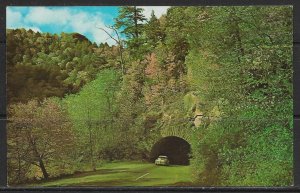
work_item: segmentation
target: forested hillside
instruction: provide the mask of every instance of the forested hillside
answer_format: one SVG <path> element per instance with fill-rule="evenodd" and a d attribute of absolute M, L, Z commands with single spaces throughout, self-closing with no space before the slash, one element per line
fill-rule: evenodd
<path fill-rule="evenodd" d="M 191 153 L 190 160 L 194 185 L 207 186 L 287 186 L 293 183 L 293 136 L 292 43 L 292 8 L 287 6 L 269 7 L 249 7 L 170 7 L 166 15 L 157 18 L 153 12 L 151 18 L 146 19 L 141 8 L 133 7 L 121 7 L 114 25 L 106 29 L 99 29 L 99 36 L 104 35 L 111 30 L 116 45 L 110 46 L 105 43 L 97 45 L 78 33 L 60 35 L 27 31 L 23 29 L 7 30 L 7 51 L 8 109 L 9 116 L 8 131 L 8 167 L 10 184 L 20 184 L 35 180 L 46 179 L 88 170 L 96 170 L 97 166 L 107 162 L 118 160 L 133 160 L 148 161 L 153 144 L 168 130 L 181 130 L 190 134 Z"/>
<path fill-rule="evenodd" d="M 102 44 L 98 46 L 94 43 L 91 43 L 87 38 L 82 35 L 77 33 L 69 34 L 63 33 L 59 35 L 52 35 L 48 33 L 36 33 L 31 30 L 27 31 L 23 29 L 18 29 L 14 30 L 7 30 L 7 46 L 8 96 L 9 102 L 25 102 L 31 99 L 35 98 L 40 100 L 47 97 L 54 96 L 62 97 L 66 94 L 74 93 L 78 92 L 83 85 L 95 79 L 96 75 L 102 68 L 113 67 L 114 63 L 110 63 L 115 59 L 116 52 L 114 47 L 110 47 L 106 44 Z"/>

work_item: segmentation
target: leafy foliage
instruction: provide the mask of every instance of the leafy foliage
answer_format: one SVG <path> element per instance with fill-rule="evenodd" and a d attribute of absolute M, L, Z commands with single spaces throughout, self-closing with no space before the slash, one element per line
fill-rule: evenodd
<path fill-rule="evenodd" d="M 141 8 L 128 6 L 121 7 L 114 28 L 120 30 L 122 37 L 126 37 L 126 45 L 122 50 L 122 65 L 120 66 L 120 45 L 110 47 L 106 44 L 97 45 L 93 44 L 80 34 L 65 34 L 57 35 L 43 34 L 22 30 L 8 30 L 8 82 L 12 122 L 9 127 L 10 170 L 11 180 L 19 184 L 22 176 L 31 175 L 27 173 L 37 160 L 28 153 L 33 144 L 22 144 L 27 143 L 17 125 L 27 124 L 31 133 L 45 141 L 52 138 L 52 131 L 63 133 L 58 138 L 68 139 L 65 132 L 73 132 L 69 136 L 75 137 L 73 160 L 73 167 L 79 169 L 88 164 L 90 169 L 95 170 L 103 161 L 122 160 L 147 160 L 153 144 L 164 135 L 171 133 L 182 137 L 189 136 L 192 148 L 191 165 L 195 184 L 203 186 L 284 186 L 292 184 L 292 132 L 292 72 L 292 12 L 290 6 L 264 7 L 253 6 L 241 7 L 171 7 L 166 14 L 158 18 L 152 13 L 150 20 L 146 21 Z M 66 125 L 66 131 L 59 131 L 56 123 L 51 124 L 52 117 L 57 115 L 72 125 Z M 53 140 L 53 147 L 46 148 L 45 152 L 55 149 L 60 153 L 59 143 Z M 62 98 L 50 104 L 48 96 L 58 96 Z M 54 161 L 49 158 L 44 159 L 48 169 Z M 35 117 L 36 122 L 21 122 L 29 117 Z M 48 124 L 50 131 L 40 131 Z M 47 101 L 40 104 L 34 98 Z M 52 107 L 48 113 L 44 109 Z M 41 143 L 37 148 L 44 147 Z M 52 169 L 50 174 L 57 170 Z M 55 104 L 60 108 L 54 108 Z"/>
<path fill-rule="evenodd" d="M 29 173 L 33 166 L 39 167 L 42 172 L 43 178 L 49 178 L 48 169 L 53 168 L 64 170 L 64 168 L 69 167 L 72 149 L 75 141 L 75 136 L 74 136 L 71 123 L 66 115 L 65 110 L 57 99 L 46 99 L 40 104 L 34 100 L 24 104 L 15 104 L 10 107 L 9 113 L 14 115 L 10 120 L 8 127 L 8 159 L 9 163 L 8 167 L 9 173 L 9 180 L 12 182 L 23 182 L 31 177 Z M 38 177 L 35 173 L 34 176 Z"/>
<path fill-rule="evenodd" d="M 292 124 L 292 89 L 292 64 L 291 60 L 292 52 L 291 16 L 290 8 L 282 7 L 275 10 L 270 8 L 246 7 L 235 8 L 210 8 L 204 9 L 200 13 L 206 17 L 197 25 L 202 26 L 193 32 L 201 35 L 189 37 L 190 45 L 192 50 L 187 58 L 189 80 L 200 98 L 206 105 L 205 110 L 208 115 L 216 105 L 222 113 L 220 121 L 209 123 L 199 131 L 195 140 L 196 155 L 194 161 L 195 168 L 203 168 L 195 170 L 201 184 L 208 185 L 239 185 L 243 186 L 254 185 L 287 185 L 292 183 Z M 276 169 L 271 170 L 271 165 L 276 165 Z M 276 30 L 269 26 L 277 26 Z M 289 19 L 281 20 L 282 16 Z M 268 19 L 268 23 L 262 22 Z"/>
<path fill-rule="evenodd" d="M 47 33 L 42 34 L 38 32 L 36 33 L 31 30 L 27 31 L 23 29 L 18 29 L 14 30 L 7 30 L 7 58 L 8 94 L 9 102 L 25 102 L 31 99 L 37 99 L 41 100 L 46 97 L 55 96 L 62 97 L 66 94 L 71 93 L 78 92 L 81 87 L 95 78 L 96 74 L 102 69 L 108 66 L 116 66 L 116 64 L 109 64 L 111 59 L 116 57 L 116 53 L 109 47 L 104 45 L 99 49 L 97 45 L 93 44 L 83 36 L 77 33 L 71 34 L 67 34 L 63 33 L 59 36 L 55 34 L 51 35 Z M 101 53 L 105 51 L 111 52 L 104 57 Z"/>
<path fill-rule="evenodd" d="M 116 106 L 114 102 L 116 95 L 116 90 L 118 90 L 119 81 L 118 74 L 112 70 L 105 70 L 100 73 L 95 80 L 83 87 L 80 93 L 72 95 L 70 95 L 66 98 L 66 102 L 71 119 L 75 124 L 76 132 L 78 136 L 78 142 L 80 147 L 79 152 L 81 158 L 90 158 L 92 168 L 95 169 L 95 159 L 103 159 L 103 152 L 105 148 L 110 147 L 111 142 L 118 131 L 114 129 L 114 120 L 116 116 Z"/>

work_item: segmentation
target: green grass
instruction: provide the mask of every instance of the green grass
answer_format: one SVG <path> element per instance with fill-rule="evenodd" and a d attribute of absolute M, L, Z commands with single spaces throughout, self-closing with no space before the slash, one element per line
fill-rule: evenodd
<path fill-rule="evenodd" d="M 133 162 L 116 162 L 114 163 L 109 163 L 105 164 L 97 169 L 97 171 L 91 172 L 86 172 L 78 174 L 73 175 L 65 178 L 54 180 L 37 184 L 32 184 L 28 186 L 34 187 L 43 186 L 176 186 L 191 185 L 191 172 L 189 166 L 157 166 L 151 163 Z"/>

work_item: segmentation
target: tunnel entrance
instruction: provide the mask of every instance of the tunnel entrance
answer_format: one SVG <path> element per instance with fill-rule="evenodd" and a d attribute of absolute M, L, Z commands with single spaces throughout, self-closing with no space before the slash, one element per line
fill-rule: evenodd
<path fill-rule="evenodd" d="M 179 165 L 189 165 L 189 163 L 190 145 L 187 141 L 179 137 L 173 136 L 169 136 L 161 139 L 153 145 L 150 155 L 150 160 L 153 164 L 157 157 L 161 155 L 168 156 L 170 163 L 170 164 Z"/>

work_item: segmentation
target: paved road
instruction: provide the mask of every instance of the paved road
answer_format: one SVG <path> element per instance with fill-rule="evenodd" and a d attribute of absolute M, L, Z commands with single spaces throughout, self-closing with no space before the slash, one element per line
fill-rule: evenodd
<path fill-rule="evenodd" d="M 113 163 L 105 164 L 100 167 L 94 172 L 84 172 L 79 174 L 75 174 L 71 176 L 38 184 L 33 184 L 30 186 L 178 186 L 191 185 L 191 172 L 189 166 L 157 166 L 151 163 L 131 162 L 117 162 Z"/>

